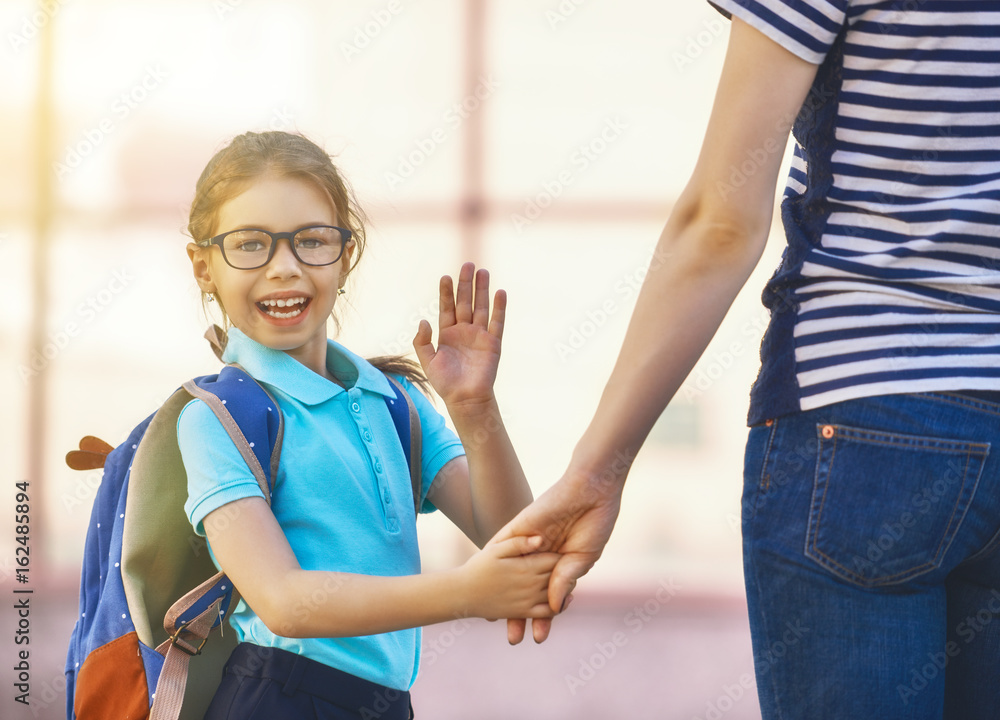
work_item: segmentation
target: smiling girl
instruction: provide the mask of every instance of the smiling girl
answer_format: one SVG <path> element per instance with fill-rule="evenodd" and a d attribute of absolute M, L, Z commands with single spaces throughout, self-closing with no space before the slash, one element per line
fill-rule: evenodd
<path fill-rule="evenodd" d="M 220 306 L 230 326 L 223 360 L 239 364 L 274 396 L 285 419 L 285 439 L 270 508 L 248 467 L 213 413 L 200 399 L 190 402 L 178 420 L 178 438 L 189 480 L 188 516 L 197 533 L 206 535 L 215 563 L 230 577 L 244 599 L 230 619 L 241 643 L 231 657 L 206 718 L 410 718 L 409 689 L 417 675 L 421 626 L 461 617 L 549 617 L 546 589 L 556 555 L 532 554 L 541 538 L 517 538 L 493 545 L 486 542 L 532 498 L 500 416 L 494 392 L 507 296 L 497 291 L 491 313 L 488 274 L 466 263 L 455 288 L 450 277 L 441 279 L 438 347 L 434 348 L 430 324 L 422 320 L 413 344 L 427 379 L 444 401 L 457 430 L 458 438 L 412 382 L 424 383 L 416 364 L 397 357 L 368 362 L 327 337 L 326 327 L 347 278 L 363 254 L 365 237 L 359 210 L 327 153 L 302 136 L 270 131 L 240 135 L 210 161 L 198 183 L 188 228 L 194 240 L 187 248 L 198 286 Z M 409 470 L 385 402 L 394 393 L 384 373 L 394 375 L 412 397 L 422 424 L 422 512 L 441 509 L 481 550 L 458 569 L 421 575 Z"/>

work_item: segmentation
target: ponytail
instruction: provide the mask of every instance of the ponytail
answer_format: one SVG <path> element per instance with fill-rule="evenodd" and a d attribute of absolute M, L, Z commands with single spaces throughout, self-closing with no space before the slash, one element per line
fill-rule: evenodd
<path fill-rule="evenodd" d="M 418 387 L 426 394 L 430 393 L 429 383 L 419 363 L 407 357 L 395 355 L 379 356 L 366 359 L 369 363 L 384 374 L 400 375 Z"/>

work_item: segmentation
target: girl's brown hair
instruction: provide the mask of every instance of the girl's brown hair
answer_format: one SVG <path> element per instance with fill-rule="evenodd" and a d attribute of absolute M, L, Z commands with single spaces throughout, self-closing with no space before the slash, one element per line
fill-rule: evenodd
<path fill-rule="evenodd" d="M 218 214 L 223 205 L 245 191 L 254 180 L 266 174 L 304 179 L 313 182 L 328 195 L 336 210 L 338 224 L 351 231 L 355 244 L 350 273 L 359 263 L 366 245 L 365 226 L 366 218 L 350 188 L 326 152 L 304 136 L 280 131 L 248 132 L 236 137 L 211 158 L 197 182 L 187 227 L 188 233 L 195 242 L 211 238 L 217 231 Z M 418 363 L 401 356 L 381 356 L 368 360 L 382 372 L 402 375 L 426 389 L 426 380 Z"/>

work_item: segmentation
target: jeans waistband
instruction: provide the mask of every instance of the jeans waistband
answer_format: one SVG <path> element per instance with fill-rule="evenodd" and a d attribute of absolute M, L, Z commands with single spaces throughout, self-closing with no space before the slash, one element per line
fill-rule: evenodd
<path fill-rule="evenodd" d="M 266 678 L 283 684 L 283 692 L 288 695 L 303 692 L 357 713 L 367 709 L 370 715 L 385 719 L 410 717 L 410 692 L 387 687 L 358 677 L 303 656 L 277 648 L 263 647 L 252 643 L 242 642 L 232 653 L 225 667 L 224 673 L 257 678 Z"/>

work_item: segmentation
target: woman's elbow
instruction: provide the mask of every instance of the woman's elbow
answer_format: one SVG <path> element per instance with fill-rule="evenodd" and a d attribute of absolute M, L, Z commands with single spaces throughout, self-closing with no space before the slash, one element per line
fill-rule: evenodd
<path fill-rule="evenodd" d="M 671 253 L 682 252 L 716 266 L 733 263 L 738 265 L 755 264 L 763 252 L 771 225 L 772 213 L 769 209 L 735 206 L 720 201 L 716 198 L 702 194 L 681 198 L 672 214 L 663 238 L 669 245 L 664 250 Z"/>

